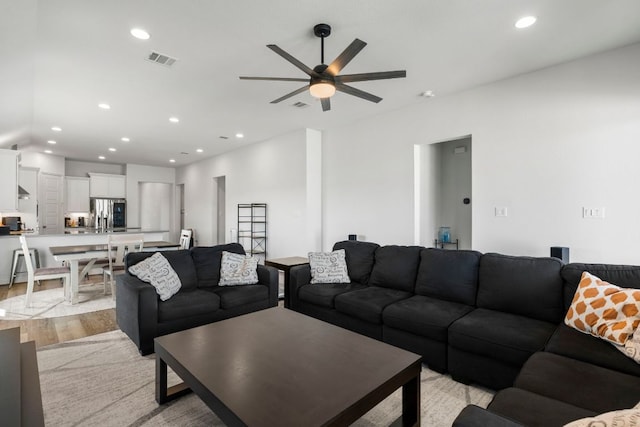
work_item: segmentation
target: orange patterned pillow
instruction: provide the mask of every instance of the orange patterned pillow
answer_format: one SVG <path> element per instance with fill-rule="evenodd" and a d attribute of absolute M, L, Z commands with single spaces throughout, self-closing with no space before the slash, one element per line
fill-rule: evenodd
<path fill-rule="evenodd" d="M 578 330 L 606 340 L 616 344 L 624 345 L 630 336 L 634 333 L 640 322 L 640 289 L 625 289 L 606 282 L 587 272 L 583 272 L 579 285 L 565 319 L 565 324 Z"/>

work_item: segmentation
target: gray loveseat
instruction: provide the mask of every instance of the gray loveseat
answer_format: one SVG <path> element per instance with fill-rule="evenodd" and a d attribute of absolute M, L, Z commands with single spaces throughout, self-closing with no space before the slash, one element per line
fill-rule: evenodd
<path fill-rule="evenodd" d="M 181 280 L 182 286 L 178 292 L 166 301 L 161 301 L 153 286 L 140 280 L 129 273 L 117 276 L 116 305 L 116 320 L 121 330 L 127 334 L 136 345 L 142 355 L 153 353 L 155 337 L 275 306 L 278 302 L 278 273 L 275 268 L 258 265 L 258 285 L 218 286 L 222 251 L 245 254 L 243 247 L 236 243 L 208 247 L 195 247 L 188 250 L 166 251 L 162 252 Z M 151 256 L 154 252 L 129 253 L 124 261 L 127 268 Z"/>

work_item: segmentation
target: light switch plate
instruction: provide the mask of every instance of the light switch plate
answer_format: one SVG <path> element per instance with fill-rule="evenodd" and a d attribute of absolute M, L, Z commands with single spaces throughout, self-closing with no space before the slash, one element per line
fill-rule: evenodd
<path fill-rule="evenodd" d="M 583 218 L 588 219 L 604 219 L 605 217 L 605 208 L 603 207 L 583 207 Z"/>
<path fill-rule="evenodd" d="M 507 217 L 508 215 L 508 208 L 506 207 L 495 207 L 495 216 L 498 217 Z"/>

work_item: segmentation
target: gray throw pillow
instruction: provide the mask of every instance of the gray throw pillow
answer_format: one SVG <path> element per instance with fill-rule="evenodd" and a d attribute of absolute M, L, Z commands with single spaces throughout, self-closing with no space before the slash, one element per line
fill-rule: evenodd
<path fill-rule="evenodd" d="M 154 255 L 130 267 L 128 271 L 143 281 L 151 284 L 156 290 L 162 301 L 166 301 L 181 289 L 181 284 L 180 279 L 167 260 L 160 252 L 156 252 Z"/>
<path fill-rule="evenodd" d="M 317 284 L 322 283 L 326 284 L 333 283 L 350 283 L 346 262 L 346 253 L 344 249 L 340 249 L 329 253 L 319 252 L 311 252 L 308 254 L 311 273 L 311 284 Z"/>
<path fill-rule="evenodd" d="M 257 284 L 259 280 L 258 279 L 257 270 L 258 260 L 255 258 L 224 251 L 222 253 L 219 286 L 232 286 L 250 284 Z"/>

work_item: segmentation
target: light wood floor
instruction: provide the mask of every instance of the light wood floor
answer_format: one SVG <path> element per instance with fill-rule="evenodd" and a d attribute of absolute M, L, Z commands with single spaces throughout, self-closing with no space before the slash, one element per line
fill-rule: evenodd
<path fill-rule="evenodd" d="M 115 317 L 115 309 L 109 309 L 88 313 L 69 316 L 42 319 L 28 320 L 0 320 L 0 329 L 6 329 L 20 326 L 21 332 L 21 341 L 35 341 L 38 348 L 44 346 L 110 331 L 117 329 Z M 26 293 L 26 282 L 14 284 L 10 290 L 8 286 L 0 286 L 0 300 L 2 300 Z M 39 290 L 49 289 L 61 286 L 59 280 L 52 280 L 48 281 L 41 281 L 41 286 L 35 285 L 34 294 Z"/>

